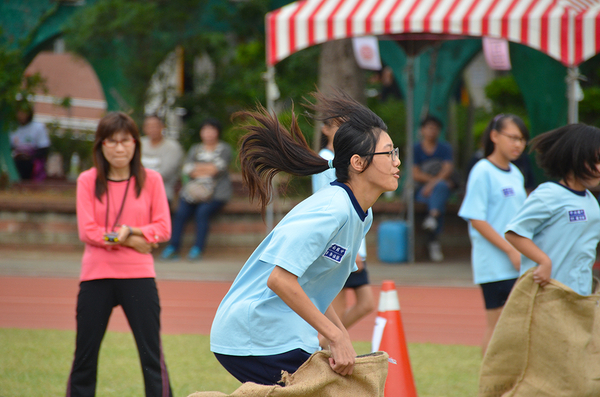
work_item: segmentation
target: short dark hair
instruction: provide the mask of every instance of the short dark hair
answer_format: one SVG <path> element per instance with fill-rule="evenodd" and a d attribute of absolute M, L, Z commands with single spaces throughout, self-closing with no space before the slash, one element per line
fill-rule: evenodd
<path fill-rule="evenodd" d="M 435 116 L 429 114 L 424 118 L 422 119 L 420 123 L 420 127 L 422 127 L 429 123 L 432 123 L 436 125 L 440 130 L 443 129 L 443 124 L 441 120 Z"/>
<path fill-rule="evenodd" d="M 529 140 L 529 131 L 522 119 L 516 115 L 507 113 L 508 114 L 499 114 L 492 119 L 486 128 L 482 137 L 484 149 L 484 157 L 490 156 L 493 152 L 495 148 L 495 144 L 491 139 L 491 131 L 495 130 L 499 132 L 506 127 L 507 121 L 511 121 L 515 123 L 520 131 L 524 139 L 527 141 Z"/>
<path fill-rule="evenodd" d="M 570 124 L 542 134 L 532 139 L 530 151 L 536 151 L 538 165 L 551 177 L 563 179 L 571 174 L 577 179 L 592 178 L 598 178 L 596 164 L 600 163 L 600 129 L 584 124 Z"/>
<path fill-rule="evenodd" d="M 22 112 L 26 113 L 27 117 L 26 124 L 28 124 L 32 121 L 34 114 L 34 110 L 33 106 L 29 101 L 25 100 L 22 100 L 17 102 L 16 107 L 17 112 Z"/>
<path fill-rule="evenodd" d="M 203 127 L 208 126 L 214 127 L 217 131 L 218 132 L 218 136 L 220 137 L 222 132 L 222 125 L 218 119 L 214 118 L 206 118 L 200 125 L 199 129 L 200 131 Z"/>

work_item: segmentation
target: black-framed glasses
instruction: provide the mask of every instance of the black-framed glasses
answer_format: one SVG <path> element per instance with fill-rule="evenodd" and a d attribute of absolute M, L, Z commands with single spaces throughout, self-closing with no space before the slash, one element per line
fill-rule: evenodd
<path fill-rule="evenodd" d="M 119 141 L 109 138 L 102 140 L 103 145 L 109 148 L 115 148 L 119 143 L 124 147 L 129 147 L 133 146 L 136 142 L 137 141 L 133 138 L 128 138 Z"/>
<path fill-rule="evenodd" d="M 392 159 L 392 161 L 399 160 L 399 148 L 397 147 L 393 149 L 394 150 L 383 152 L 378 152 L 368 153 L 365 155 L 385 155 L 383 154 L 391 155 Z"/>
<path fill-rule="evenodd" d="M 523 137 L 519 137 L 501 132 L 502 131 L 498 131 L 498 134 L 502 135 L 508 138 L 511 142 L 516 143 L 527 145 L 527 140 Z"/>

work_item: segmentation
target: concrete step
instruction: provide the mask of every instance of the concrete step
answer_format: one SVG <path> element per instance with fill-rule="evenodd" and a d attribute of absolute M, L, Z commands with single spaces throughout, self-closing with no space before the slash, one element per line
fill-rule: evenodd
<path fill-rule="evenodd" d="M 45 190 L 31 185 L 21 185 L 14 189 L 0 192 L 0 246 L 20 247 L 35 246 L 47 247 L 56 246 L 62 249 L 81 249 L 82 245 L 78 237 L 75 210 L 75 184 L 69 183 L 49 184 Z M 266 235 L 266 227 L 258 205 L 250 202 L 243 190 L 236 189 L 236 195 L 212 221 L 206 249 L 216 249 L 231 248 L 251 249 L 257 246 Z M 458 208 L 458 204 L 449 204 L 445 222 L 444 232 L 440 238 L 446 259 L 451 260 L 469 259 L 470 246 L 466 223 L 456 215 Z M 367 237 L 369 255 L 376 255 L 378 226 L 382 221 L 403 219 L 405 211 L 405 204 L 397 199 L 389 201 L 382 197 L 373 207 L 374 223 Z M 427 237 L 420 227 L 426 211 L 423 205 L 417 204 L 415 209 L 416 241 L 415 257 L 417 261 L 428 261 L 426 246 Z M 275 201 L 274 207 L 276 223 L 302 199 L 282 199 Z M 183 249 L 191 246 L 194 234 L 194 224 L 190 221 L 184 234 Z"/>

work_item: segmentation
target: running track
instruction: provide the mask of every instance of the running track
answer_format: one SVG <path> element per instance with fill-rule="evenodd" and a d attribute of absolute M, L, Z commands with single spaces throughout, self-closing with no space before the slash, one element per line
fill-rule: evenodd
<path fill-rule="evenodd" d="M 407 342 L 425 342 L 479 346 L 485 329 L 485 314 L 479 288 L 401 286 L 397 287 Z M 0 277 L 0 328 L 49 329 L 75 330 L 75 306 L 79 280 L 71 278 Z M 210 282 L 157 280 L 162 309 L 162 329 L 165 334 L 208 334 L 213 317 L 220 301 L 228 289 L 230 282 Z M 349 330 L 353 340 L 370 341 L 376 313 L 372 313 Z M 109 331 L 129 331 L 127 322 L 120 308 L 116 308 L 111 317 Z M 374 286 L 374 291 L 379 298 L 379 286 Z"/>

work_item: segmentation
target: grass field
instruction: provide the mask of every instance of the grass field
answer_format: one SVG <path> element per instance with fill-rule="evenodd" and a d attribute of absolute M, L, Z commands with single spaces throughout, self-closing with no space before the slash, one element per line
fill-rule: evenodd
<path fill-rule="evenodd" d="M 38 395 L 51 396 L 60 396 L 64 394 L 73 354 L 75 333 L 70 331 L 7 329 L 0 329 L 0 397 L 21 397 Z M 409 353 L 419 397 L 453 397 L 476 396 L 478 372 L 481 361 L 480 349 L 475 347 L 438 345 L 432 344 L 409 344 Z M 230 394 L 240 384 L 220 366 L 209 349 L 209 336 L 197 335 L 163 335 L 164 352 L 175 396 L 184 397 L 195 391 L 217 390 Z M 139 397 L 144 395 L 142 377 L 136 348 L 131 334 L 110 332 L 105 337 L 100 355 L 97 396 Z M 359 355 L 369 352 L 371 343 L 357 342 L 354 347 Z"/>

